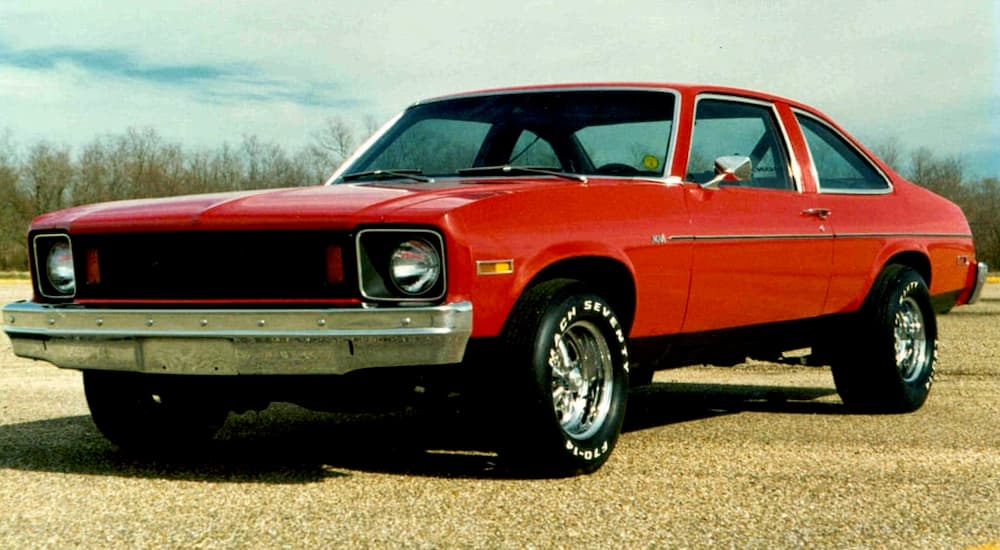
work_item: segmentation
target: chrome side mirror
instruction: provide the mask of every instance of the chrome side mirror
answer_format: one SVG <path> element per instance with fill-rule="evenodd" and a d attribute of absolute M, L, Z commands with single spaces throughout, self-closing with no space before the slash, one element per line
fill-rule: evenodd
<path fill-rule="evenodd" d="M 734 155 L 735 156 L 722 156 L 715 159 L 715 177 L 702 185 L 703 188 L 710 189 L 718 188 L 719 184 L 724 181 L 744 181 L 750 179 L 752 175 L 752 163 L 750 157 Z"/>

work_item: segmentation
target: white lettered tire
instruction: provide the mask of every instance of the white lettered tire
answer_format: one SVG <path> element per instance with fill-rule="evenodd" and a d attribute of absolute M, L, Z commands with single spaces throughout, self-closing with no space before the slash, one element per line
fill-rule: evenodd
<path fill-rule="evenodd" d="M 573 280 L 558 279 L 541 283 L 529 289 L 515 306 L 501 339 L 501 347 L 507 355 L 497 367 L 506 370 L 497 374 L 508 379 L 501 385 L 509 390 L 507 408 L 511 413 L 503 420 L 507 437 L 504 452 L 518 464 L 547 475 L 570 475 L 593 472 L 605 463 L 615 446 L 624 419 L 628 390 L 628 350 L 625 330 L 608 301 Z"/>

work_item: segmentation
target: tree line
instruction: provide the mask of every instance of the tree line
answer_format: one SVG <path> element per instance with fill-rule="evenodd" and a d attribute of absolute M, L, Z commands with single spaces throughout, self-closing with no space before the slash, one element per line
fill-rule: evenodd
<path fill-rule="evenodd" d="M 99 136 L 76 150 L 44 140 L 24 147 L 17 145 L 9 132 L 0 134 L 0 263 L 0 271 L 27 271 L 27 246 L 25 231 L 31 219 L 38 214 L 70 206 L 112 200 L 170 196 L 197 193 L 313 185 L 321 183 L 353 150 L 362 137 L 375 131 L 374 121 L 370 118 L 355 126 L 340 118 L 330 118 L 311 137 L 311 141 L 300 150 L 290 153 L 281 146 L 248 134 L 235 144 L 225 143 L 216 148 L 190 149 L 169 141 L 150 128 L 130 128 L 123 133 Z M 965 212 L 975 236 L 978 258 L 1000 268 L 1000 181 L 995 177 L 968 179 L 960 157 L 939 157 L 926 147 L 906 152 L 893 139 L 875 146 L 876 153 L 906 178 L 956 202 Z"/>
<path fill-rule="evenodd" d="M 27 271 L 26 229 L 31 219 L 39 214 L 70 206 L 114 200 L 174 196 L 186 194 L 313 185 L 321 183 L 355 149 L 359 135 L 374 132 L 374 123 L 370 118 L 355 126 L 340 118 L 331 118 L 313 134 L 305 147 L 291 154 L 282 146 L 245 134 L 237 144 L 225 143 L 215 148 L 190 149 L 165 139 L 152 128 L 130 128 L 123 133 L 98 136 L 78 149 L 43 141 L 19 147 L 8 130 L 0 135 L 0 271 Z"/>

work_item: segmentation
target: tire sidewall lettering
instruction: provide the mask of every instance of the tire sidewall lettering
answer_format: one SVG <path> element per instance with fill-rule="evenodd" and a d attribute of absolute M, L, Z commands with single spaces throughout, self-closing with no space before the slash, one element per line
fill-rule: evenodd
<path fill-rule="evenodd" d="M 591 461 L 599 459 L 609 452 L 611 446 L 608 440 L 605 439 L 597 443 L 592 447 L 582 447 L 572 440 L 568 439 L 565 442 L 565 448 L 568 453 L 574 457 L 581 458 L 586 461 Z"/>
<path fill-rule="evenodd" d="M 627 339 L 624 329 L 611 307 L 604 301 L 592 298 L 583 298 L 581 306 L 582 311 L 596 313 L 607 325 L 601 329 L 609 329 L 610 333 L 618 344 L 618 348 L 622 361 L 624 370 L 629 373 L 629 359 Z M 571 304 L 558 322 L 559 334 L 565 332 L 571 321 L 577 317 L 577 304 Z"/>
<path fill-rule="evenodd" d="M 562 361 L 560 346 L 567 330 L 571 328 L 575 322 L 586 321 L 593 324 L 603 336 L 614 362 L 626 375 L 625 377 L 616 376 L 615 386 L 612 390 L 614 400 L 624 399 L 627 391 L 627 375 L 629 369 L 627 336 L 622 324 L 608 302 L 589 294 L 580 294 L 564 300 L 557 310 L 559 315 L 550 326 L 551 333 L 546 336 L 544 330 L 540 335 L 545 343 L 544 359 L 549 370 L 558 367 Z M 605 421 L 605 425 L 596 433 L 585 439 L 576 439 L 563 432 L 558 424 L 558 420 L 553 416 L 554 425 L 561 437 L 563 451 L 568 459 L 585 463 L 595 463 L 605 460 L 614 447 L 617 438 L 619 434 L 623 411 L 611 411 Z"/>

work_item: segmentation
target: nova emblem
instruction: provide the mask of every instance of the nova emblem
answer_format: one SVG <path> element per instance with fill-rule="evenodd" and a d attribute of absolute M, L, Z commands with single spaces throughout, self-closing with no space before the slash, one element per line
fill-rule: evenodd
<path fill-rule="evenodd" d="M 665 244 L 667 241 L 667 237 L 663 234 L 654 234 L 651 238 L 651 242 L 654 244 Z"/>

